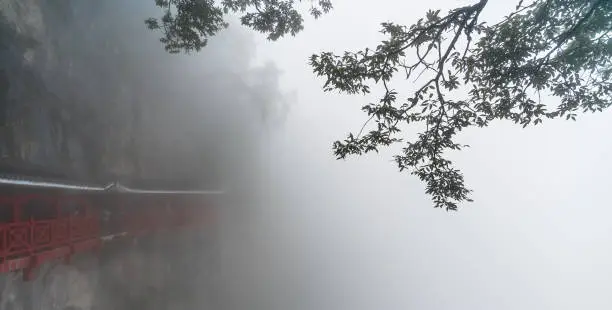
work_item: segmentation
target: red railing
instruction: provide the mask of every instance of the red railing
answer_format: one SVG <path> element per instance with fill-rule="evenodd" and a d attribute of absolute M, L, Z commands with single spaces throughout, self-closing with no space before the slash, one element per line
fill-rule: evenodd
<path fill-rule="evenodd" d="M 55 193 L 41 194 L 12 194 L 0 196 L 0 273 L 23 270 L 24 280 L 32 279 L 34 270 L 42 264 L 50 260 L 63 259 L 67 262 L 76 253 L 100 249 L 104 240 L 112 239 L 119 236 L 140 236 L 164 230 L 169 230 L 201 224 L 210 217 L 210 209 L 198 204 L 194 205 L 193 198 L 180 196 L 147 194 L 149 195 L 107 193 L 87 195 L 75 195 Z"/>

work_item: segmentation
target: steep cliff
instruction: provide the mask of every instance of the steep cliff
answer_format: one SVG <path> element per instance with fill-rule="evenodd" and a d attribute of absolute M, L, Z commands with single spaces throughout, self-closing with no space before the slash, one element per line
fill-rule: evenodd
<path fill-rule="evenodd" d="M 199 131 L 197 120 L 176 121 L 180 116 L 193 114 L 203 107 L 176 103 L 177 97 L 167 93 L 171 90 L 163 84 L 182 72 L 174 67 L 178 63 L 158 47 L 156 38 L 144 28 L 142 7 L 153 2 L 93 1 L 0 0 L 0 111 L 0 153 L 3 162 L 13 165 L 37 165 L 51 171 L 60 171 L 74 178 L 98 180 L 117 175 L 141 177 L 193 177 L 194 167 L 216 167 L 210 156 L 215 150 L 209 149 L 203 152 L 203 139 L 189 135 L 189 131 Z M 164 58 L 170 64 L 164 64 L 151 58 Z"/>

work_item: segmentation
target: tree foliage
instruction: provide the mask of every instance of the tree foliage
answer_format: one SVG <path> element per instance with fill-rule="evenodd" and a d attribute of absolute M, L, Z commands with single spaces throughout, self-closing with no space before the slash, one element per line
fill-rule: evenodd
<path fill-rule="evenodd" d="M 462 172 L 448 158 L 448 152 L 466 147 L 457 141 L 457 135 L 467 127 L 485 127 L 495 120 L 510 120 L 521 126 L 537 125 L 548 119 L 560 118 L 575 120 L 579 112 L 600 112 L 612 105 L 612 0 L 547 0 L 519 1 L 514 11 L 497 24 L 487 24 L 480 19 L 481 13 L 487 6 L 488 0 L 474 0 L 474 4 L 454 9 L 446 13 L 432 10 L 411 26 L 389 23 L 382 23 L 382 33 L 388 37 L 375 47 L 337 55 L 327 52 L 314 55 L 309 59 L 314 73 L 325 79 L 323 90 L 354 94 L 369 94 L 376 84 L 382 91 L 379 101 L 361 107 L 368 117 L 358 134 L 350 133 L 346 139 L 334 142 L 333 150 L 339 160 L 351 155 L 361 155 L 397 143 L 403 143 L 402 151 L 393 157 L 400 170 L 406 170 L 420 178 L 426 185 L 426 192 L 432 196 L 435 207 L 455 211 L 461 202 L 470 201 L 471 190 L 466 186 Z M 146 21 L 151 29 L 163 29 L 165 36 L 162 40 L 170 52 L 198 50 L 206 44 L 206 39 L 224 27 L 223 15 L 229 11 L 243 13 L 242 24 L 268 34 L 268 39 L 275 40 L 286 34 L 294 34 L 302 29 L 302 19 L 295 7 L 295 1 L 267 0 L 223 0 L 218 3 L 211 0 L 156 0 L 158 5 L 166 10 L 160 22 L 153 19 Z M 317 17 L 331 9 L 330 0 L 312 1 L 311 14 Z M 558 98 L 558 104 L 542 103 L 540 95 L 551 95 Z M 414 137 L 401 130 L 414 124 L 420 130 Z M 414 87 L 409 93 L 400 94 L 393 86 Z"/>
<path fill-rule="evenodd" d="M 464 146 L 457 141 L 456 135 L 467 127 L 483 127 L 497 119 L 510 120 L 523 126 L 539 124 L 545 120 L 562 117 L 575 120 L 577 113 L 601 111 L 612 104 L 612 32 L 612 0 L 541 0 L 526 4 L 521 0 L 514 12 L 497 24 L 489 25 L 478 19 L 488 0 L 480 0 L 475 4 L 455 9 L 444 15 L 437 11 L 429 11 L 424 18 L 410 27 L 384 22 L 382 31 L 388 38 L 373 49 L 367 48 L 357 52 L 346 52 L 342 55 L 323 53 L 311 57 L 310 62 L 316 74 L 325 78 L 324 90 L 356 94 L 368 94 L 372 84 L 382 84 L 384 90 L 378 102 L 366 105 L 362 108 L 374 123 L 371 130 L 364 134 L 351 134 L 343 141 L 336 141 L 333 146 L 335 155 L 339 158 L 367 153 L 395 143 L 404 143 L 403 151 L 394 158 L 400 170 L 408 170 L 426 183 L 426 192 L 432 196 L 435 207 L 456 210 L 459 203 L 471 200 L 463 175 L 448 158 L 448 151 L 461 150 Z M 391 86 L 399 77 L 416 86 L 415 90 L 404 98 Z M 415 137 L 402 136 L 401 126 L 421 124 L 423 128 Z M 540 101 L 541 94 L 551 94 L 561 99 L 557 106 L 547 105 Z M 465 96 L 459 90 L 469 90 Z"/>
<path fill-rule="evenodd" d="M 163 35 L 160 39 L 168 52 L 173 53 L 198 51 L 205 47 L 209 38 L 228 26 L 224 16 L 230 13 L 241 13 L 241 23 L 255 30 L 267 34 L 268 40 L 276 40 L 288 34 L 294 35 L 303 29 L 303 18 L 297 7 L 302 0 L 225 0 L 218 1 L 210 0 L 155 0 L 156 5 L 163 10 L 163 15 L 159 18 L 149 18 L 145 22 L 149 29 L 161 31 Z M 309 14 L 317 18 L 331 10 L 331 0 L 309 0 L 310 5 Z"/>

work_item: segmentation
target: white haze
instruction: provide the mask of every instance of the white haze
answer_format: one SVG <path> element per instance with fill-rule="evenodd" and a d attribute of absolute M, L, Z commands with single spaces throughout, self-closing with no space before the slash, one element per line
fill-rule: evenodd
<path fill-rule="evenodd" d="M 306 63 L 312 53 L 329 50 L 337 52 L 374 45 L 382 36 L 377 33 L 380 22 L 390 20 L 409 25 L 431 8 L 445 9 L 472 2 L 439 0 L 420 3 L 401 1 L 359 1 L 337 0 L 333 13 L 318 21 L 308 21 L 305 31 L 295 38 L 270 43 L 259 37 L 260 60 L 273 59 L 282 71 L 281 81 L 284 89 L 298 92 L 284 127 L 270 136 L 263 146 L 265 151 L 258 204 L 253 203 L 240 225 L 226 225 L 233 237 L 226 239 L 224 257 L 225 274 L 233 291 L 232 300 L 241 302 L 244 309 L 338 310 L 401 309 L 610 309 L 612 305 L 612 227 L 609 223 L 612 205 L 609 201 L 612 143 L 606 136 L 612 128 L 610 112 L 582 116 L 578 122 L 553 121 L 536 128 L 522 129 L 507 123 L 497 123 L 487 129 L 468 130 L 459 138 L 473 147 L 454 157 L 474 192 L 475 201 L 456 213 L 434 210 L 420 183 L 414 177 L 396 172 L 389 153 L 346 161 L 335 161 L 331 153 L 331 142 L 344 136 L 348 130 L 357 130 L 365 119 L 358 107 L 375 98 L 348 97 L 320 92 L 321 81 L 314 78 Z M 490 3 L 484 18 L 494 22 L 508 12 L 516 3 L 497 0 Z"/>
<path fill-rule="evenodd" d="M 317 22 L 308 20 L 304 33 L 272 44 L 245 31 L 235 23 L 197 56 L 167 56 L 153 35 L 145 30 L 142 20 L 152 11 L 152 1 L 126 4 L 122 1 L 108 1 L 98 24 L 107 26 L 132 49 L 116 57 L 132 64 L 139 87 L 138 95 L 155 108 L 142 136 L 160 149 L 212 157 L 223 159 L 213 167 L 221 172 L 228 195 L 221 214 L 221 253 L 220 308 L 231 310 L 324 310 L 416 309 L 421 310 L 464 309 L 612 309 L 612 229 L 609 197 L 612 144 L 605 136 L 612 129 L 610 112 L 581 117 L 578 122 L 550 122 L 539 128 L 524 130 L 501 123 L 486 129 L 470 130 L 460 138 L 473 146 L 455 157 L 474 193 L 475 202 L 455 214 L 433 209 L 421 183 L 410 175 L 397 173 L 388 152 L 349 161 L 334 161 L 330 143 L 359 128 L 365 117 L 358 108 L 372 98 L 348 97 L 320 92 L 321 81 L 315 79 L 306 64 L 309 54 L 325 50 L 340 51 L 376 44 L 380 21 L 392 20 L 410 25 L 430 7 L 448 8 L 471 1 L 378 1 L 334 0 L 335 11 Z M 491 2 L 485 18 L 497 19 L 515 4 L 498 0 Z M 181 165 L 183 156 L 162 166 L 166 171 L 210 168 Z M 208 142 L 194 152 L 187 136 Z M 290 104 L 286 116 L 283 103 Z M 151 158 L 162 155 L 149 151 Z M 206 264 L 199 268 L 216 268 Z"/>

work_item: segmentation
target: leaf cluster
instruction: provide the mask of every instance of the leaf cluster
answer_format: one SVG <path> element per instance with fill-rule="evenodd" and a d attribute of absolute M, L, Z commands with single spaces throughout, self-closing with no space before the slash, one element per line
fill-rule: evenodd
<path fill-rule="evenodd" d="M 295 35 L 303 29 L 303 18 L 297 7 L 297 3 L 307 0 L 225 0 L 218 1 L 212 0 L 155 0 L 156 5 L 163 10 L 163 15 L 158 18 L 150 17 L 145 22 L 149 29 L 158 30 L 163 34 L 160 40 L 168 52 L 174 53 L 199 51 L 208 44 L 208 39 L 227 27 L 226 16 L 232 13 L 237 13 L 241 15 L 240 19 L 242 24 L 266 35 L 269 40 L 276 40 L 288 34 Z M 310 4 L 309 14 L 317 18 L 332 9 L 331 0 L 308 0 Z"/>
<path fill-rule="evenodd" d="M 498 24 L 490 25 L 480 21 L 480 14 L 487 5 L 488 0 L 479 0 L 475 4 L 455 9 L 442 16 L 439 10 L 429 11 L 426 16 L 409 27 L 392 23 L 382 23 L 382 33 L 388 37 L 374 48 L 337 55 L 327 52 L 313 55 L 310 60 L 314 73 L 325 79 L 323 90 L 354 94 L 370 94 L 372 85 L 382 85 L 383 92 L 378 102 L 367 104 L 361 108 L 369 117 L 357 135 L 350 133 L 346 139 L 334 142 L 333 147 L 336 158 L 343 159 L 350 155 L 361 155 L 395 143 L 404 143 L 404 148 L 394 158 L 400 170 L 408 170 L 426 183 L 426 192 L 432 196 L 435 207 L 456 211 L 459 203 L 470 200 L 471 190 L 466 186 L 463 175 L 448 158 L 448 151 L 459 150 L 466 146 L 457 142 L 457 135 L 467 127 L 483 127 L 498 119 L 510 120 L 524 127 L 559 117 L 574 120 L 579 112 L 596 112 L 608 108 L 612 103 L 611 65 L 612 57 L 612 0 L 540 0 L 525 4 L 521 0 L 515 10 Z M 398 78 L 414 84 L 415 90 L 402 96 L 391 86 Z M 418 125 L 423 129 L 414 137 L 405 137 L 399 127 L 406 125 Z M 559 98 L 559 105 L 551 106 L 540 102 L 541 94 L 550 94 Z M 460 94 L 459 90 L 468 90 L 466 95 Z"/>

